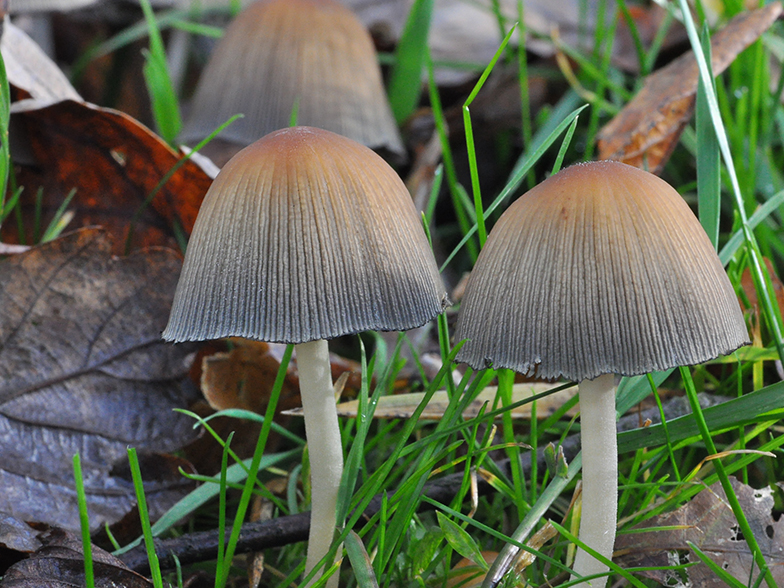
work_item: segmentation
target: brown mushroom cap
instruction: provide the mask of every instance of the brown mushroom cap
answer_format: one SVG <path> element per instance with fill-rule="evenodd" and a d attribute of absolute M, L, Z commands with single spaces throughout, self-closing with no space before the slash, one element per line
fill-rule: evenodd
<path fill-rule="evenodd" d="M 455 336 L 456 340 L 469 339 L 456 358 L 478 369 L 491 364 L 546 378 L 565 377 L 577 381 L 608 373 L 631 375 L 700 363 L 749 343 L 744 319 L 731 284 L 709 240 L 690 208 L 673 188 L 654 175 L 615 161 L 603 161 L 574 165 L 547 179 L 514 202 L 496 223 L 476 263 L 465 292 Z"/>
<path fill-rule="evenodd" d="M 372 39 L 362 23 L 337 0 L 258 0 L 240 13 L 227 29 L 201 76 L 193 102 L 192 112 L 181 135 L 181 140 L 201 140 L 236 113 L 244 113 L 244 118 L 234 122 L 220 134 L 221 138 L 246 145 L 275 130 L 289 126 L 293 106 L 298 102 L 298 124 L 323 128 L 346 136 L 372 148 L 384 147 L 397 154 L 405 152 L 387 100 Z"/>
<path fill-rule="evenodd" d="M 375 152 L 344 137 L 320 129 L 297 127 L 274 132 L 238 153 L 224 167 L 205 196 L 190 240 L 169 323 L 162 336 L 173 341 L 200 340 L 236 336 L 275 342 L 300 343 L 368 330 L 406 330 L 423 324 L 442 311 L 446 303 L 445 291 L 420 219 L 404 185 L 395 172 Z"/>

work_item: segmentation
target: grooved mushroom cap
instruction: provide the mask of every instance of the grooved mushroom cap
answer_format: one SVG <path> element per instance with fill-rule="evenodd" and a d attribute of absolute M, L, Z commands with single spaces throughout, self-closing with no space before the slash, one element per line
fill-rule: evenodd
<path fill-rule="evenodd" d="M 419 216 L 402 181 L 380 157 L 366 147 L 331 132 L 304 126 L 274 132 L 241 151 L 225 165 L 205 196 L 189 243 L 168 326 L 162 336 L 173 341 L 200 340 L 237 336 L 266 341 L 300 343 L 368 330 L 405 330 L 422 325 L 444 310 L 446 294 Z"/>
<path fill-rule="evenodd" d="M 288 126 L 294 106 L 298 103 L 298 124 L 322 128 L 341 134 L 373 148 L 384 147 L 397 154 L 405 152 L 387 100 L 372 39 L 362 23 L 337 0 L 258 0 L 240 13 L 227 29 L 201 76 L 193 102 L 192 113 L 180 137 L 182 141 L 201 140 L 234 114 L 243 112 L 244 118 L 235 121 L 218 136 L 245 146 L 270 132 Z"/>
<path fill-rule="evenodd" d="M 490 364 L 545 378 L 591 379 L 606 373 L 633 375 L 700 363 L 732 351 L 750 342 L 736 295 L 709 240 L 690 208 L 673 188 L 654 175 L 615 161 L 602 161 L 571 166 L 541 183 L 515 201 L 496 223 L 476 263 L 466 287 L 455 336 L 456 340 L 469 339 L 456 358 L 478 369 Z"/>

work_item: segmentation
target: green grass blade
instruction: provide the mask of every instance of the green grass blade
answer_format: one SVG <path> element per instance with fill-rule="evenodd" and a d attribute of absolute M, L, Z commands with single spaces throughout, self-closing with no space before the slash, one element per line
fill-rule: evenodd
<path fill-rule="evenodd" d="M 748 220 L 748 226 L 752 231 L 762 222 L 766 219 L 784 203 L 784 190 L 777 193 L 760 206 Z M 731 259 L 740 248 L 746 238 L 742 229 L 734 233 L 724 246 L 719 253 L 719 257 L 723 265 L 727 265 Z"/>
<path fill-rule="evenodd" d="M 217 584 L 218 578 L 222 577 L 223 573 L 225 546 L 226 499 L 228 462 L 229 450 L 234 434 L 233 430 L 229 435 L 223 447 L 221 463 L 219 486 L 218 528 L 218 549 L 216 571 L 215 579 Z"/>
<path fill-rule="evenodd" d="M 95 585 L 91 538 L 89 524 L 89 519 L 86 500 L 86 496 L 79 453 L 77 452 L 73 458 L 73 464 L 74 476 L 80 522 L 83 553 L 85 584 L 86 588 L 94 588 Z"/>
<path fill-rule="evenodd" d="M 692 541 L 687 541 L 687 544 L 702 562 L 712 571 L 716 574 L 718 578 L 724 582 L 728 587 L 735 588 L 746 588 L 746 585 L 737 580 L 736 578 L 728 573 L 719 565 L 712 560 L 696 545 Z"/>
<path fill-rule="evenodd" d="M 579 117 L 575 117 L 568 129 L 560 147 L 552 169 L 551 174 L 557 174 L 561 169 L 566 152 L 569 147 L 578 123 Z"/>
<path fill-rule="evenodd" d="M 470 173 L 477 226 L 477 230 L 480 248 L 484 246 L 487 236 L 482 202 L 472 124 L 469 108 L 481 89 L 507 45 L 516 27 L 514 25 L 506 35 L 493 57 L 485 69 L 463 105 L 463 116 Z"/>
<path fill-rule="evenodd" d="M 146 62 L 143 69 L 144 75 L 151 101 L 152 109 L 158 132 L 169 144 L 173 145 L 182 125 L 178 99 L 173 86 L 168 70 L 164 45 L 153 10 L 148 0 L 140 0 L 147 24 L 150 41 L 150 50 L 145 53 Z"/>
<path fill-rule="evenodd" d="M 378 588 L 378 583 L 372 565 L 370 558 L 360 537 L 352 530 L 347 536 L 345 542 L 346 550 L 359 588 Z"/>
<path fill-rule="evenodd" d="M 406 120 L 413 112 L 418 104 L 421 90 L 421 77 L 427 53 L 427 43 L 434 4 L 434 0 L 415 0 L 411 7 L 407 20 L 396 49 L 396 60 L 391 73 L 388 92 L 391 109 L 396 120 L 399 125 Z"/>
<path fill-rule="evenodd" d="M 484 570 L 488 569 L 488 565 L 482 554 L 481 549 L 472 536 L 464 529 L 451 520 L 440 511 L 437 511 L 437 519 L 444 536 L 454 551 L 464 558 L 468 559 L 479 566 Z"/>
<path fill-rule="evenodd" d="M 139 513 L 146 548 L 153 582 L 154 588 L 163 588 L 162 576 L 151 530 L 149 516 L 140 468 L 135 448 L 129 447 L 127 450 L 133 482 L 137 499 L 137 509 Z"/>
<path fill-rule="evenodd" d="M 704 81 L 701 77 L 698 86 L 696 102 L 696 125 L 697 143 L 696 158 L 698 205 L 699 219 L 714 248 L 718 249 L 720 211 L 721 206 L 720 195 L 720 153 L 719 146 L 711 119 L 706 94 L 708 92 L 715 92 L 712 84 L 707 90 Z M 711 49 L 709 32 L 706 24 L 702 36 L 702 44 L 712 83 L 713 76 L 710 70 L 710 62 Z"/>
<path fill-rule="evenodd" d="M 784 416 L 784 381 L 774 384 L 703 410 L 702 413 L 709 428 L 715 432 L 773 419 Z M 620 433 L 618 437 L 618 447 L 619 453 L 634 451 L 642 448 L 663 445 L 668 441 L 662 424 L 657 424 Z M 697 424 L 692 415 L 686 415 L 667 421 L 667 429 L 671 443 L 675 443 L 700 434 Z"/>
<path fill-rule="evenodd" d="M 442 148 L 442 159 L 449 191 L 452 199 L 453 207 L 461 232 L 465 236 L 470 229 L 470 223 L 468 217 L 471 208 L 464 203 L 462 186 L 458 183 L 457 174 L 450 146 L 446 122 L 434 77 L 432 61 L 428 57 L 427 62 L 429 96 L 436 128 Z M 467 240 L 468 253 L 472 260 L 476 260 L 478 253 L 478 249 L 474 240 Z"/>
<path fill-rule="evenodd" d="M 5 194 L 6 194 L 10 171 L 10 164 L 9 136 L 8 132 L 10 120 L 10 93 L 4 61 L 0 54 L 0 211 L 4 211 Z"/>

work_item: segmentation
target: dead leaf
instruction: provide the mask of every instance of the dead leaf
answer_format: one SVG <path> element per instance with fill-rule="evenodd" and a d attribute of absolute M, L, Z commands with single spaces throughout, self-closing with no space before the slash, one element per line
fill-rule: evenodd
<path fill-rule="evenodd" d="M 482 585 L 486 574 L 484 570 L 479 565 L 467 558 L 461 558 L 452 568 L 445 584 L 446 588 L 476 588 Z M 492 565 L 498 555 L 497 551 L 482 551 L 481 554 L 483 558 L 488 565 Z"/>
<path fill-rule="evenodd" d="M 201 384 L 203 394 L 212 407 L 217 410 L 240 408 L 263 414 L 285 350 L 286 345 L 236 338 L 231 338 L 232 350 L 203 357 Z M 296 367 L 296 357 L 294 356 L 290 365 L 278 405 L 281 410 L 299 405 L 299 385 Z M 360 364 L 330 353 L 333 381 L 343 373 L 348 371 L 351 375 L 346 387 L 349 390 L 358 390 L 361 383 Z"/>
<path fill-rule="evenodd" d="M 40 538 L 44 544 L 34 555 L 11 566 L 0 583 L 3 588 L 71 588 L 85 585 L 84 570 L 84 555 L 81 540 L 68 532 L 55 528 L 40 534 Z M 128 569 L 121 561 L 97 546 L 92 545 L 91 549 L 94 561 L 94 576 L 96 588 L 120 587 L 125 588 L 150 588 L 153 584 L 141 575 Z"/>
<path fill-rule="evenodd" d="M 0 512 L 0 546 L 6 549 L 24 553 L 31 553 L 42 546 L 40 542 L 37 538 L 39 532 L 26 523 L 6 513 Z M 0 570 L 0 574 L 4 573 L 4 570 Z"/>
<path fill-rule="evenodd" d="M 65 99 L 80 100 L 82 99 L 59 68 L 46 54 L 26 33 L 9 21 L 4 23 L 0 43 L 0 49 L 5 65 L 9 83 L 22 91 L 31 98 L 55 101 Z"/>
<path fill-rule="evenodd" d="M 77 226 L 103 225 L 115 238 L 115 253 L 123 253 L 130 222 L 134 215 L 141 213 L 133 233 L 133 247 L 157 245 L 177 246 L 172 228 L 177 222 L 188 235 L 192 228 L 204 195 L 212 180 L 194 161 L 186 161 L 159 191 L 147 207 L 143 204 L 161 180 L 181 158 L 156 135 L 133 118 L 121 112 L 71 100 L 51 104 L 34 101 L 22 101 L 12 105 L 13 118 L 23 121 L 33 153 L 43 172 L 43 219 L 52 216 L 70 190 L 76 189 L 76 195 L 69 208 L 76 213 L 75 222 Z M 32 210 L 36 186 L 27 187 L 23 217 L 33 219 Z M 5 223 L 5 241 L 14 242 L 16 237 L 7 233 L 15 223 Z"/>
<path fill-rule="evenodd" d="M 691 585 L 703 588 L 718 588 L 726 586 L 688 547 L 687 542 L 695 544 L 718 565 L 745 585 L 748 581 L 753 559 L 748 547 L 741 534 L 735 517 L 727 502 L 721 486 L 718 482 L 696 495 L 691 501 L 675 511 L 652 518 L 633 528 L 638 530 L 654 527 L 676 527 L 663 530 L 622 534 L 616 538 L 614 561 L 623 568 L 639 566 L 664 566 L 683 561 L 683 554 L 691 562 L 699 562 L 685 570 Z M 756 490 L 731 477 L 732 486 L 777 583 L 784 583 L 784 519 L 774 520 L 771 511 L 775 503 L 770 488 Z M 672 570 L 650 570 L 639 574 L 669 586 L 684 581 Z M 754 577 L 759 573 L 754 565 Z"/>
<path fill-rule="evenodd" d="M 755 315 L 759 315 L 759 307 L 757 293 L 751 273 L 748 267 L 743 272 L 741 279 L 741 287 L 747 298 Z M 765 257 L 763 259 L 769 275 L 775 296 L 780 308 L 784 309 L 784 285 L 776 274 L 771 260 Z"/>
<path fill-rule="evenodd" d="M 375 418 L 407 419 L 412 415 L 424 397 L 424 393 L 408 393 L 382 396 L 379 400 L 374 414 Z M 577 393 L 577 388 L 573 387 L 553 394 L 537 401 L 537 418 L 546 418 Z M 450 402 L 446 391 L 436 391 L 419 418 L 426 420 L 439 420 Z M 518 383 L 513 385 L 512 402 L 514 403 L 544 392 L 562 384 L 528 383 Z M 486 402 L 491 407 L 498 388 L 488 385 L 466 409 L 463 413 L 463 418 L 475 418 Z M 339 416 L 357 417 L 358 401 L 350 401 L 338 404 L 337 409 Z M 513 418 L 531 418 L 531 402 L 518 407 L 509 412 Z M 302 408 L 283 412 L 292 415 L 302 415 Z M 577 413 L 580 407 L 574 407 L 565 414 L 572 416 Z"/>
<path fill-rule="evenodd" d="M 699 76 L 696 61 L 692 52 L 688 52 L 648 77 L 643 88 L 598 134 L 599 159 L 615 159 L 640 168 L 646 163 L 649 171 L 657 173 L 662 169 L 676 145 L 684 128 L 693 113 Z M 759 9 L 739 14 L 711 38 L 713 75 L 718 75 L 726 69 L 739 53 L 761 36 L 781 14 L 782 8 L 778 1 Z"/>
<path fill-rule="evenodd" d="M 252 411 L 263 414 L 286 346 L 237 338 L 233 338 L 229 340 L 232 347 L 230 351 L 216 353 L 203 358 L 201 384 L 202 392 L 212 408 L 219 410 L 238 408 Z M 290 365 L 281 395 L 280 406 L 284 407 L 289 404 L 297 389 L 298 385 L 294 374 L 293 365 Z"/>
<path fill-rule="evenodd" d="M 143 452 L 169 452 L 177 449 L 193 438 L 192 421 L 171 409 L 188 405 L 193 393 L 182 385 L 188 370 L 191 347 L 166 344 L 159 337 L 166 323 L 181 263 L 175 252 L 163 249 L 144 250 L 124 259 L 110 256 L 111 244 L 103 231 L 87 228 L 0 262 L 0 488 L 0 510 L 27 520 L 36 520 L 72 529 L 80 528 L 73 490 L 72 456 L 80 451 L 88 495 L 88 507 L 93 528 L 120 518 L 136 503 L 131 484 L 120 474 L 112 474 L 113 464 L 126 462 L 126 447 L 131 445 Z M 159 488 L 151 478 L 148 497 L 153 517 L 183 493 L 182 480 L 162 479 Z"/>

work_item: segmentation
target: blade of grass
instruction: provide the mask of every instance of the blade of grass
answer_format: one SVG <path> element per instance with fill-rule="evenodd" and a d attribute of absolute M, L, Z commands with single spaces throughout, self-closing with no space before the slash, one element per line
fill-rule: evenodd
<path fill-rule="evenodd" d="M 697 139 L 697 151 L 696 156 L 698 207 L 699 219 L 714 248 L 718 249 L 720 211 L 721 207 L 720 197 L 721 193 L 720 158 L 719 146 L 711 119 L 706 94 L 708 92 L 715 92 L 713 85 L 713 75 L 711 69 L 711 50 L 709 29 L 705 23 L 702 35 L 702 48 L 704 52 L 710 75 L 711 87 L 707 89 L 702 78 L 700 78 L 697 91 L 695 120 Z"/>
<path fill-rule="evenodd" d="M 215 579 L 216 583 L 223 574 L 225 547 L 226 498 L 228 460 L 229 452 L 229 448 L 234 435 L 233 430 L 229 435 L 223 447 L 221 463 L 219 487 L 218 526 L 218 550 Z"/>
<path fill-rule="evenodd" d="M 442 158 L 449 190 L 452 200 L 454 211 L 462 234 L 466 235 L 470 229 L 470 223 L 467 215 L 470 209 L 470 204 L 462 195 L 468 196 L 458 182 L 456 170 L 451 150 L 446 122 L 433 73 L 433 65 L 428 55 L 427 62 L 429 96 L 436 128 L 442 148 Z M 467 247 L 470 258 L 475 261 L 478 254 L 476 243 L 469 239 Z"/>
<path fill-rule="evenodd" d="M 567 149 L 571 143 L 579 118 L 580 117 L 575 117 L 568 129 L 560 147 L 551 172 L 552 175 L 556 174 L 560 171 Z"/>
<path fill-rule="evenodd" d="M 735 588 L 746 588 L 746 585 L 737 580 L 737 579 L 728 573 L 720 566 L 712 560 L 696 545 L 691 541 L 687 541 L 687 544 L 690 548 L 707 567 L 716 574 L 719 579 L 725 583 L 728 587 Z"/>
<path fill-rule="evenodd" d="M 378 588 L 378 583 L 372 565 L 370 558 L 360 537 L 354 531 L 350 531 L 346 539 L 345 545 L 348 556 L 355 574 L 358 588 Z"/>
<path fill-rule="evenodd" d="M 427 54 L 427 43 L 434 4 L 434 0 L 415 0 L 410 9 L 406 23 L 399 40 L 396 51 L 396 60 L 391 72 L 388 92 L 390 105 L 397 124 L 402 124 L 414 111 L 418 103 L 421 90 L 421 82 L 422 70 Z"/>
<path fill-rule="evenodd" d="M 145 52 L 146 62 L 143 69 L 145 79 L 150 97 L 154 117 L 159 134 L 172 146 L 182 126 L 178 100 L 168 70 L 165 51 L 163 42 L 154 13 L 149 0 L 140 0 L 141 5 L 147 24 L 150 43 L 150 50 Z"/>
<path fill-rule="evenodd" d="M 95 586 L 91 539 L 89 521 L 83 477 L 80 458 L 78 451 L 73 458 L 73 465 L 75 484 L 79 513 L 83 553 L 85 584 L 86 588 L 94 588 Z"/>
<path fill-rule="evenodd" d="M 137 509 L 139 514 L 152 577 L 153 584 L 155 588 L 163 588 L 163 584 L 160 566 L 155 547 L 150 525 L 150 521 L 139 463 L 135 448 L 129 447 L 127 450 L 133 482 L 137 499 Z"/>
<path fill-rule="evenodd" d="M 711 430 L 720 431 L 784 416 L 784 383 L 780 382 L 700 411 Z M 619 433 L 618 438 L 619 453 L 632 451 L 646 447 L 654 447 L 668 443 L 662 424 L 658 424 Z M 683 440 L 700 434 L 694 415 L 686 415 L 666 421 L 671 444 L 676 444 Z"/>
<path fill-rule="evenodd" d="M 517 48 L 518 82 L 520 90 L 521 112 L 521 124 L 523 145 L 529 146 L 532 142 L 532 120 L 530 104 L 530 90 L 529 75 L 527 57 L 527 28 L 525 20 L 525 12 L 523 0 L 518 0 L 517 4 L 518 26 L 518 44 Z M 528 186 L 530 190 L 535 184 L 535 174 L 528 174 Z"/>
<path fill-rule="evenodd" d="M 0 210 L 5 211 L 5 197 L 11 168 L 10 157 L 8 128 L 10 123 L 10 93 L 4 61 L 0 54 Z"/>
<path fill-rule="evenodd" d="M 777 193 L 760 206 L 748 220 L 748 226 L 752 231 L 762 222 L 766 219 L 780 206 L 784 203 L 784 190 Z M 743 228 L 734 233 L 724 246 L 719 253 L 719 257 L 723 265 L 726 266 L 744 242 L 745 237 Z"/>
<path fill-rule="evenodd" d="M 487 237 L 480 186 L 471 118 L 469 108 L 484 84 L 507 45 L 516 27 L 514 24 L 505 36 L 499 47 L 472 90 L 462 107 L 467 150 L 475 211 L 480 249 L 484 246 Z"/>

